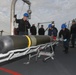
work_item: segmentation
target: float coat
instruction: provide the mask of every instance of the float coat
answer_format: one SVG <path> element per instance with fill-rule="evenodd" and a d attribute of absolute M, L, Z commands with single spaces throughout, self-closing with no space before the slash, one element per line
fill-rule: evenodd
<path fill-rule="evenodd" d="M 15 36 L 1 36 L 0 39 L 0 53 L 6 53 L 12 50 L 23 49 L 27 47 L 35 46 L 38 45 L 48 43 L 51 41 L 49 36 L 42 36 L 44 35 L 36 36 L 32 36 L 34 35 L 29 36 L 25 35 L 23 36 L 17 35 L 13 35 Z"/>

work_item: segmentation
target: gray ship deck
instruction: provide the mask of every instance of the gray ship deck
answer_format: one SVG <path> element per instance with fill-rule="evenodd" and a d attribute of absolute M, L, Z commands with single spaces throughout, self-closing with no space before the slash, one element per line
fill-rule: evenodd
<path fill-rule="evenodd" d="M 61 47 L 57 47 L 56 49 L 54 58 L 56 58 L 54 60 L 50 59 L 45 62 L 42 61 L 42 58 L 44 57 L 39 58 L 37 62 L 34 60 L 36 58 L 32 58 L 30 64 L 28 65 L 24 64 L 27 60 L 27 56 L 22 57 L 18 59 L 16 59 L 12 61 L 1 64 L 0 65 L 0 75 L 76 75 L 76 48 L 72 49 L 70 47 L 69 52 L 68 54 L 63 53 L 62 49 L 63 51 L 63 48 Z M 18 73 L 15 73 L 16 72 Z"/>

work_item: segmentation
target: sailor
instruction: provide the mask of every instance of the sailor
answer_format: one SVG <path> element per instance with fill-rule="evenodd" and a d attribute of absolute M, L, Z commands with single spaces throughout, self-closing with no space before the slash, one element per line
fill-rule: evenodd
<path fill-rule="evenodd" d="M 48 35 L 51 36 L 53 35 L 53 31 L 52 24 L 49 24 L 48 27 Z"/>
<path fill-rule="evenodd" d="M 52 24 L 53 32 L 53 36 L 56 37 L 57 37 L 58 30 L 55 26 L 55 24 Z"/>
<path fill-rule="evenodd" d="M 53 24 L 49 24 L 48 27 L 48 34 L 52 39 L 53 37 L 53 41 L 56 41 L 56 37 L 57 37 L 56 33 L 56 29 L 51 25 Z M 55 51 L 56 45 L 55 43 L 53 46 L 53 50 Z M 51 47 L 50 46 L 50 48 L 51 48 Z"/>
<path fill-rule="evenodd" d="M 71 30 L 70 28 L 72 39 L 71 37 L 71 41 L 72 45 L 71 48 L 74 48 L 75 47 L 76 35 L 76 23 L 74 19 L 72 22 Z"/>
<path fill-rule="evenodd" d="M 41 35 L 45 35 L 45 30 L 43 25 L 42 24 L 40 29 L 39 27 L 38 34 Z"/>
<path fill-rule="evenodd" d="M 63 35 L 63 46 L 65 50 L 62 52 L 65 52 L 67 54 L 68 53 L 69 45 L 70 37 L 70 33 L 69 28 L 68 30 L 66 24 L 62 24 L 61 27 L 61 29 L 59 33 L 59 37 L 60 39 Z"/>
<path fill-rule="evenodd" d="M 31 35 L 36 35 L 37 34 L 37 30 L 35 25 L 34 23 L 30 29 Z"/>
<path fill-rule="evenodd" d="M 17 16 L 16 15 L 14 16 L 16 21 L 16 23 L 20 24 L 18 25 L 19 35 L 28 35 L 28 30 L 31 26 L 28 20 L 27 20 L 29 15 L 26 13 L 25 14 L 24 12 L 23 17 L 22 19 L 17 19 Z"/>

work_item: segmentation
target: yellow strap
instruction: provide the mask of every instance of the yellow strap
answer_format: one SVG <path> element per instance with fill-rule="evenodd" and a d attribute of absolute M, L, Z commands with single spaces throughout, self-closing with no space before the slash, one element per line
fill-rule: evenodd
<path fill-rule="evenodd" d="M 29 36 L 26 35 L 26 37 L 28 40 L 28 47 L 32 46 L 31 45 L 31 38 L 30 40 Z"/>

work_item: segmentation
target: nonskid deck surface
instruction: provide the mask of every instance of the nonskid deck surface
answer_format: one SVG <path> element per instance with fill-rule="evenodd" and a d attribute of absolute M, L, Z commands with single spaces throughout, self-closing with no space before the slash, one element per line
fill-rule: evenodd
<path fill-rule="evenodd" d="M 43 57 L 40 57 L 36 63 L 35 58 L 32 58 L 30 64 L 24 64 L 28 61 L 28 57 L 26 56 L 22 57 L 18 59 L 16 59 L 12 61 L 3 63 L 4 64 L 0 64 L 0 75 L 76 75 L 76 48 L 72 49 L 70 47 L 69 52 L 70 53 L 66 54 L 62 51 L 65 50 L 61 47 L 57 47 L 55 53 L 55 58 L 54 56 L 55 59 L 54 60 L 50 59 L 45 62 L 42 61 Z"/>

